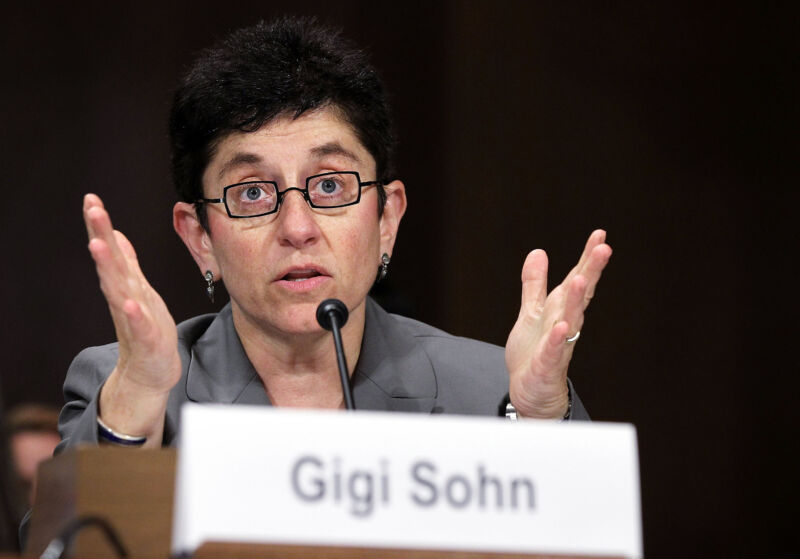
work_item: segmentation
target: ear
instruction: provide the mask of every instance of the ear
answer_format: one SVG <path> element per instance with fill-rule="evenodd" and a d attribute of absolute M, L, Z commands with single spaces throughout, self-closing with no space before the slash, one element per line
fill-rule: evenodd
<path fill-rule="evenodd" d="M 214 276 L 215 280 L 221 279 L 221 273 L 213 253 L 213 248 L 209 234 L 203 227 L 198 218 L 194 206 L 185 202 L 177 202 L 173 208 L 173 225 L 175 230 L 189 250 L 203 275 L 209 269 Z"/>
<path fill-rule="evenodd" d="M 386 194 L 386 202 L 384 208 L 383 214 L 380 220 L 381 254 L 386 253 L 391 255 L 396 238 L 400 222 L 406 210 L 407 203 L 404 184 L 400 180 L 396 180 L 384 186 Z"/>

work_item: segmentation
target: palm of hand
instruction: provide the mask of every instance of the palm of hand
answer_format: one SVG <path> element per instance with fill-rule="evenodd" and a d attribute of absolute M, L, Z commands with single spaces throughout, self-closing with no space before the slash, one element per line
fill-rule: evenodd
<path fill-rule="evenodd" d="M 177 350 L 177 332 L 175 323 L 163 300 L 147 281 L 140 268 L 133 246 L 122 233 L 113 230 L 108 214 L 97 196 L 87 195 L 84 204 L 84 216 L 89 236 L 89 249 L 95 262 L 101 289 L 107 301 L 119 344 L 119 358 L 116 369 L 125 380 L 145 391 L 156 393 L 168 391 L 178 380 L 180 373 L 180 361 Z"/>
<path fill-rule="evenodd" d="M 582 328 L 586 309 L 592 297 L 599 278 L 611 255 L 611 249 L 605 242 L 605 232 L 597 229 L 589 238 L 578 264 L 572 269 L 563 282 L 547 294 L 547 254 L 541 250 L 532 251 L 526 259 L 522 273 L 522 302 L 519 315 L 506 343 L 506 363 L 510 374 L 509 391 L 512 402 L 522 417 L 558 418 L 563 416 L 568 407 L 567 370 L 575 345 L 566 342 L 567 337 L 572 336 Z"/>

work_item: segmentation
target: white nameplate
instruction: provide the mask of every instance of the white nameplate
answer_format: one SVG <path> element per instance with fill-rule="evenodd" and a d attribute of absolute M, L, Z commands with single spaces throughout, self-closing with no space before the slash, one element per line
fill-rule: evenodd
<path fill-rule="evenodd" d="M 513 422 L 503 419 L 373 412 L 305 411 L 261 407 L 187 404 L 183 407 L 177 471 L 173 553 L 191 552 L 205 541 L 214 541 L 514 552 L 615 555 L 642 558 L 638 457 L 635 430 L 632 425 L 576 422 L 523 421 Z"/>

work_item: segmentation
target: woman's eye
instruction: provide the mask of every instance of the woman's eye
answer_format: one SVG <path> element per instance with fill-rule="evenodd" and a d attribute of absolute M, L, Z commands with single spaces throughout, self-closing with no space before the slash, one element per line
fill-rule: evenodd
<path fill-rule="evenodd" d="M 319 184 L 320 190 L 326 194 L 332 194 L 337 190 L 338 186 L 337 182 L 333 179 L 329 178 L 322 180 Z"/>
<path fill-rule="evenodd" d="M 263 191 L 260 187 L 252 186 L 247 188 L 245 192 L 245 197 L 246 195 L 247 200 L 254 201 L 259 199 L 263 193 Z"/>
<path fill-rule="evenodd" d="M 253 184 L 251 185 L 242 185 L 242 187 L 238 189 L 238 193 L 235 195 L 240 203 L 262 202 L 269 198 L 270 194 L 264 185 Z"/>

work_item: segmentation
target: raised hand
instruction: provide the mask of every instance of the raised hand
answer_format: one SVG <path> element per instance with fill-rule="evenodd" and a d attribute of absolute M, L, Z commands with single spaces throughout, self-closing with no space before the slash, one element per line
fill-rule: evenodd
<path fill-rule="evenodd" d="M 110 218 L 99 197 L 88 193 L 84 198 L 83 213 L 89 238 L 89 250 L 94 260 L 101 288 L 109 307 L 119 344 L 119 358 L 116 367 L 102 389 L 99 412 L 105 422 L 117 431 L 132 435 L 147 435 L 149 445 L 160 444 L 168 392 L 180 379 L 181 365 L 177 347 L 177 333 L 175 323 L 162 299 L 149 284 L 142 273 L 133 246 L 123 234 L 113 229 Z"/>
<path fill-rule="evenodd" d="M 602 230 L 596 230 L 590 236 L 579 261 L 562 282 L 547 295 L 548 262 L 546 253 L 539 249 L 532 251 L 525 260 L 522 272 L 522 301 L 519 316 L 509 336 L 506 346 L 506 362 L 510 375 L 510 398 L 520 417 L 561 418 L 567 410 L 568 396 L 566 380 L 568 367 L 575 345 L 566 340 L 578 334 L 583 326 L 585 312 L 594 294 L 597 283 L 612 253 L 611 247 L 605 243 L 606 233 Z"/>

